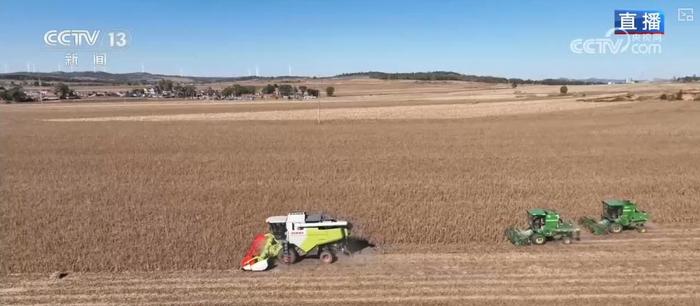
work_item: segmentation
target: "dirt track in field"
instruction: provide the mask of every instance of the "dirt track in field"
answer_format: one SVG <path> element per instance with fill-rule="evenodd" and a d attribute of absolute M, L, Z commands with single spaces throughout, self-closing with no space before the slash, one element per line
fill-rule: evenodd
<path fill-rule="evenodd" d="M 449 304 L 534 304 L 559 302 L 580 305 L 607 302 L 616 304 L 689 305 L 700 303 L 700 228 L 676 228 L 653 226 L 646 235 L 633 232 L 598 237 L 584 234 L 582 240 L 568 246 L 553 241 L 542 247 L 514 247 L 504 244 L 492 250 L 477 250 L 466 252 L 440 253 L 423 246 L 411 253 L 389 252 L 383 255 L 372 249 L 351 257 L 342 257 L 334 265 L 319 265 L 316 259 L 307 259 L 293 266 L 283 266 L 264 273 L 248 273 L 236 270 L 132 273 L 88 273 L 70 274 L 61 280 L 52 280 L 44 274 L 11 275 L 0 280 L 0 304 L 118 304 L 127 303 L 150 304 L 244 304 L 254 302 L 260 304 L 321 304 L 325 303 L 416 304 L 432 303 Z"/>

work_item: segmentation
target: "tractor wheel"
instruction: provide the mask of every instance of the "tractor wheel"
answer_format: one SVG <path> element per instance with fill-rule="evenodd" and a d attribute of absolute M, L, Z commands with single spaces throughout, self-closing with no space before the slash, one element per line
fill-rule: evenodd
<path fill-rule="evenodd" d="M 571 244 L 572 240 L 571 237 L 567 236 L 564 236 L 562 239 L 563 244 Z"/>
<path fill-rule="evenodd" d="M 334 262 L 336 258 L 332 252 L 326 249 L 320 252 L 319 257 L 320 261 L 325 264 L 330 264 Z"/>
<path fill-rule="evenodd" d="M 614 233 L 618 233 L 622 232 L 623 228 L 622 225 L 621 225 L 617 223 L 611 223 L 609 226 L 609 228 L 610 232 Z"/>
<path fill-rule="evenodd" d="M 290 246 L 289 250 L 288 251 L 289 254 L 285 256 L 283 252 L 279 253 L 278 259 L 283 263 L 288 265 L 291 264 L 296 263 L 298 259 L 298 254 L 293 246 Z"/>
<path fill-rule="evenodd" d="M 536 234 L 531 237 L 532 242 L 537 245 L 541 245 L 545 244 L 546 240 L 547 239 L 543 236 L 538 234 Z"/>

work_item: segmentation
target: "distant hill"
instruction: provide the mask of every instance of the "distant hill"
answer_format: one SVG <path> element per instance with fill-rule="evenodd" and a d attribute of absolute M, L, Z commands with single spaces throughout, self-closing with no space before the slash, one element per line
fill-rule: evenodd
<path fill-rule="evenodd" d="M 506 83 L 529 84 L 562 85 L 579 85 L 604 84 L 608 82 L 598 79 L 592 79 L 581 80 L 560 78 L 558 79 L 549 79 L 537 80 L 513 78 L 509 78 L 490 76 L 468 75 L 450 71 L 417 72 L 411 73 L 389 73 L 373 71 L 365 72 L 347 73 L 335 76 L 338 77 L 367 77 L 376 79 L 395 80 L 410 80 L 441 81 L 447 80 L 456 81 L 464 81 L 490 83 Z"/>
<path fill-rule="evenodd" d="M 271 81 L 296 79 L 297 80 L 306 79 L 310 77 L 296 76 L 261 77 L 254 76 L 236 77 L 209 77 L 181 76 L 145 73 L 115 73 L 82 71 L 84 72 L 20 72 L 0 74 L 0 79 L 23 81 L 33 81 L 40 80 L 48 82 L 60 82 L 94 84 L 153 84 L 163 79 L 167 79 L 182 83 L 196 83 L 231 82 L 253 80 L 267 80 Z M 594 79 L 577 80 L 564 78 L 536 80 L 489 76 L 469 75 L 448 71 L 419 72 L 405 73 L 389 73 L 374 71 L 365 72 L 347 73 L 337 75 L 331 78 L 346 78 L 367 77 L 375 79 L 392 80 L 452 81 L 462 81 L 492 83 L 541 84 L 550 85 L 575 85 L 604 84 L 610 82 L 625 82 L 620 80 Z"/>
<path fill-rule="evenodd" d="M 367 77 L 376 79 L 395 80 L 413 80 L 436 81 L 452 80 L 455 81 L 467 81 L 493 83 L 509 83 L 507 78 L 488 76 L 466 75 L 454 72 L 448 71 L 421 72 L 405 73 L 389 73 L 373 71 L 368 72 L 347 73 L 335 76 L 338 77 Z"/>

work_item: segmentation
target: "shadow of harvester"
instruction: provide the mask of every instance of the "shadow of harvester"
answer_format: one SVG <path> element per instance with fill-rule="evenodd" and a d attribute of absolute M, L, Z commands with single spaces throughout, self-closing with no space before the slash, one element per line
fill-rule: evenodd
<path fill-rule="evenodd" d="M 361 253 L 364 249 L 369 248 L 373 248 L 376 246 L 367 240 L 362 238 L 352 237 L 348 237 L 347 240 L 347 250 L 350 254 Z"/>

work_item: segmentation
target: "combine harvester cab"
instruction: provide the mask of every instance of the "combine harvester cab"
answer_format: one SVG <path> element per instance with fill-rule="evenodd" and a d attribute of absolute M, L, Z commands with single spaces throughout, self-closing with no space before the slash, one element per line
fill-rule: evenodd
<path fill-rule="evenodd" d="M 646 232 L 645 224 L 649 219 L 649 213 L 639 210 L 636 204 L 629 200 L 624 200 L 612 199 L 602 201 L 602 209 L 601 220 L 598 221 L 591 217 L 582 217 L 579 221 L 580 224 L 591 231 L 594 235 L 602 235 L 610 232 L 615 233 L 619 233 L 626 229 L 636 229 L 642 233 Z"/>
<path fill-rule="evenodd" d="M 528 229 L 519 229 L 512 227 L 506 229 L 505 234 L 509 241 L 515 245 L 524 245 L 533 244 L 540 245 L 544 244 L 549 240 L 562 240 L 563 243 L 570 244 L 573 239 L 580 240 L 580 229 L 572 222 L 566 222 L 561 219 L 559 213 L 553 210 L 537 208 L 527 211 L 528 219 Z"/>
<path fill-rule="evenodd" d="M 347 241 L 350 224 L 346 221 L 339 221 L 322 214 L 307 214 L 303 212 L 297 212 L 282 216 L 274 216 L 267 218 L 266 222 L 269 226 L 270 233 L 257 236 L 243 260 L 241 266 L 243 270 L 254 271 L 263 271 L 267 269 L 270 261 L 278 260 L 286 264 L 291 264 L 297 262 L 299 258 L 309 255 L 317 255 L 322 263 L 332 263 L 337 259 L 336 254 L 341 252 L 347 254 Z"/>

